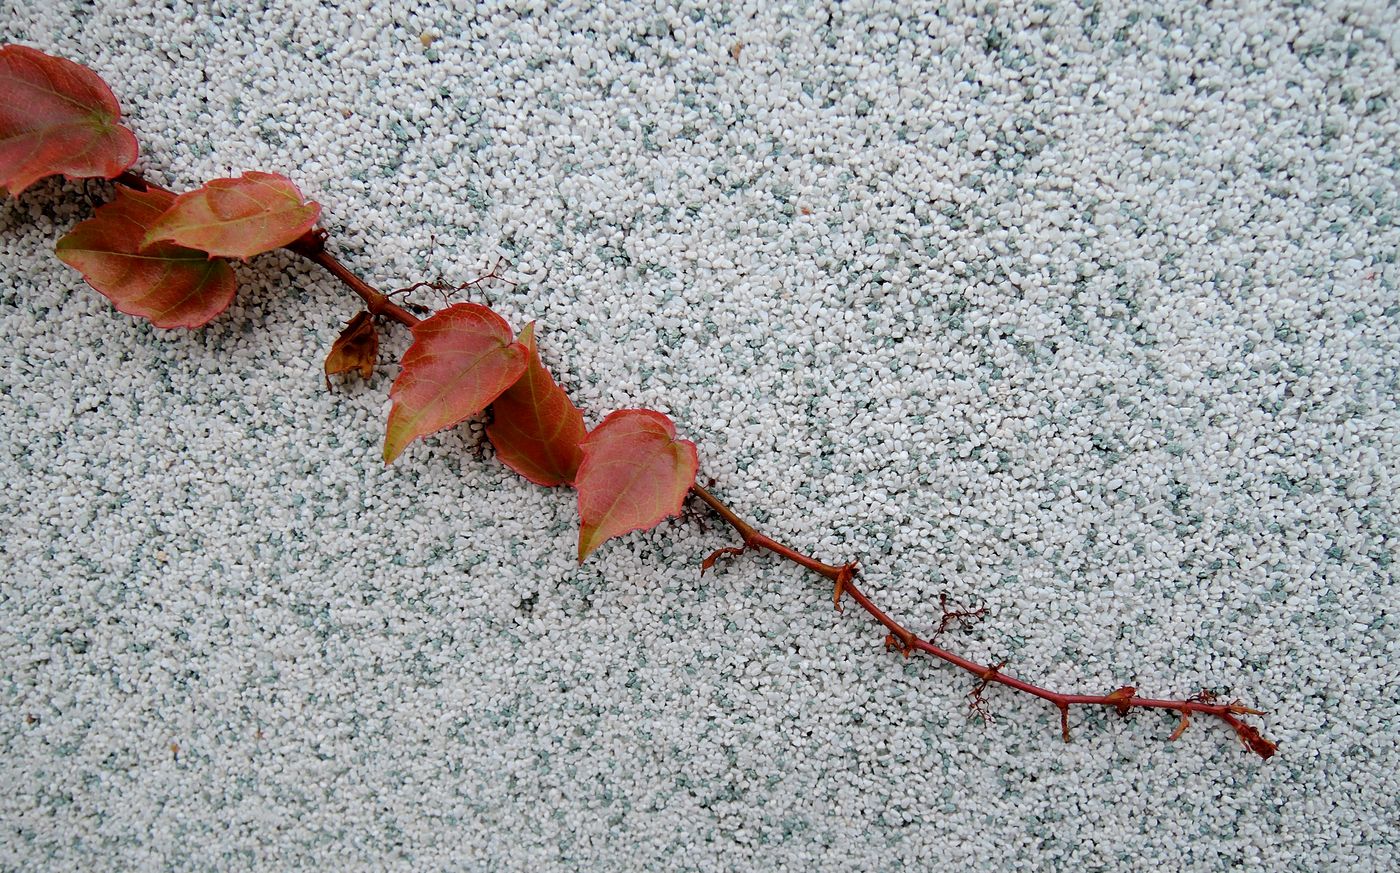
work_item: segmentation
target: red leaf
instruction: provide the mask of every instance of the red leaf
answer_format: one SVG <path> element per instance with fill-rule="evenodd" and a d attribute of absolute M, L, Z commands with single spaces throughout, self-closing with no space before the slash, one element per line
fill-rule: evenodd
<path fill-rule="evenodd" d="M 479 304 L 459 302 L 414 325 L 414 341 L 402 358 L 402 371 L 389 392 L 394 401 L 389 415 L 384 451 L 385 463 L 391 463 L 414 439 L 457 424 L 483 410 L 520 377 L 526 368 L 527 349 L 512 340 L 511 328 L 499 315 Z"/>
<path fill-rule="evenodd" d="M 668 516 L 678 515 L 699 468 L 695 444 L 677 439 L 674 425 L 668 417 L 652 410 L 630 409 L 611 413 L 582 441 L 583 458 L 574 481 L 579 494 L 581 526 L 578 551 L 580 563 L 605 540 L 634 530 L 649 529 Z"/>
<path fill-rule="evenodd" d="M 372 315 L 367 311 L 361 311 L 349 322 L 335 341 L 324 365 L 327 387 L 331 387 L 328 376 L 359 370 L 361 378 L 368 380 L 372 376 L 374 367 L 378 359 L 379 342 Z"/>
<path fill-rule="evenodd" d="M 58 258 L 82 272 L 87 282 L 112 301 L 119 311 L 149 319 L 157 328 L 201 327 L 226 309 L 233 298 L 237 286 L 231 265 L 223 259 L 210 259 L 206 253 L 168 243 L 140 246 L 144 233 L 175 199 L 170 193 L 155 190 L 139 192 L 118 185 L 115 200 L 98 208 L 94 217 L 77 225 L 56 244 Z"/>
<path fill-rule="evenodd" d="M 581 443 L 587 434 L 582 415 L 544 367 L 537 352 L 533 322 L 523 329 L 517 339 L 527 352 L 527 367 L 524 374 L 492 404 L 493 421 L 487 428 L 487 433 L 501 460 L 530 481 L 543 486 L 553 486 L 572 483 L 582 457 Z"/>
<path fill-rule="evenodd" d="M 166 215 L 147 232 L 146 241 L 168 240 L 205 251 L 211 255 L 244 259 L 288 244 L 310 229 L 320 217 L 321 208 L 316 202 L 305 202 L 296 186 L 283 175 L 249 171 L 238 178 L 214 179 L 199 189 L 180 195 Z"/>
<path fill-rule="evenodd" d="M 134 163 L 139 152 L 135 136 L 118 122 L 121 112 L 111 89 L 91 69 L 20 44 L 0 46 L 0 186 L 16 196 L 36 180 L 59 173 L 71 178 L 114 178 Z"/>

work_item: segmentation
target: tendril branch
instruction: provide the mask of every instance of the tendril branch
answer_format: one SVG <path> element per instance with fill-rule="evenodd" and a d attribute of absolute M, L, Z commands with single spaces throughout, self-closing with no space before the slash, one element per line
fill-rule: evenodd
<path fill-rule="evenodd" d="M 1037 697 L 1057 706 L 1061 717 L 1062 739 L 1070 740 L 1068 713 L 1071 706 L 1094 706 L 1114 708 L 1125 715 L 1134 708 L 1171 710 L 1180 713 L 1182 720 L 1170 739 L 1176 739 L 1184 732 L 1192 715 L 1207 716 L 1219 719 L 1229 726 L 1247 749 L 1267 760 L 1278 748 L 1239 716 L 1264 714 L 1237 702 L 1222 704 L 1206 692 L 1187 699 L 1162 699 L 1137 696 L 1135 688 L 1125 687 L 1107 694 L 1079 694 L 1058 692 L 1034 684 L 1003 671 L 1004 664 L 984 665 L 957 654 L 913 633 L 881 609 L 855 584 L 856 562 L 839 565 L 827 564 L 793 550 L 760 533 L 706 489 L 696 484 L 692 491 L 740 535 L 745 549 L 720 551 L 766 550 L 829 579 L 835 585 L 834 596 L 838 609 L 843 595 L 848 596 L 887 630 L 886 645 L 904 652 L 921 651 L 971 674 L 979 680 L 971 693 L 969 706 L 974 715 L 987 716 L 984 692 L 995 683 Z M 946 598 L 941 601 L 944 608 L 944 617 L 933 638 L 947 630 L 950 623 L 959 620 L 959 610 L 948 611 Z M 966 611 L 980 616 L 985 609 Z"/>

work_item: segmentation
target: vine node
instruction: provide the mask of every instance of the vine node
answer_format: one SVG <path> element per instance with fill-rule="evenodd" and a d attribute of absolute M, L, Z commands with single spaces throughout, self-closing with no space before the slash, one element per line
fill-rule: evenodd
<path fill-rule="evenodd" d="M 969 699 L 968 706 L 970 717 L 980 718 L 984 723 L 990 723 L 992 719 L 991 711 L 986 699 L 985 692 L 990 685 L 997 680 L 1007 661 L 1002 661 L 994 665 L 984 668 L 979 677 L 979 681 L 967 695 Z"/>

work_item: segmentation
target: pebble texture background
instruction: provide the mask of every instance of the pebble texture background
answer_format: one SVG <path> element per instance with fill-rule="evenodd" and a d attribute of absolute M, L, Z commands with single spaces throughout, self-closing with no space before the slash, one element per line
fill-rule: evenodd
<path fill-rule="evenodd" d="M 1072 744 L 1061 743 L 1053 707 L 994 691 L 990 726 L 966 717 L 967 674 L 884 651 L 877 626 L 855 610 L 835 614 L 823 583 L 769 557 L 744 556 L 701 578 L 699 559 L 731 538 L 703 512 L 612 543 L 577 567 L 572 495 L 533 487 L 498 464 L 477 422 L 416 445 L 389 470 L 378 459 L 388 391 L 407 333 L 390 328 L 375 379 L 325 391 L 319 365 L 354 300 L 325 274 L 280 252 L 242 266 L 236 305 L 202 332 L 163 332 L 120 314 L 49 254 L 54 240 L 108 194 L 105 184 L 45 183 L 0 207 L 0 869 L 886 870 L 935 864 L 960 869 L 1395 870 L 1397 859 L 1396 497 L 1400 215 L 1396 16 L 1386 4 L 933 4 L 705 3 L 665 12 L 636 3 L 81 3 L 4 0 L 0 35 L 88 63 L 112 84 L 144 148 L 140 170 L 178 190 L 246 169 L 285 172 L 323 205 L 334 252 L 382 287 L 476 277 L 502 252 L 514 280 L 484 294 L 516 326 L 538 318 L 544 357 L 590 417 L 641 404 L 673 414 L 725 500 L 779 538 L 832 560 L 860 557 L 872 596 L 918 629 L 936 622 L 939 593 L 988 606 L 989 619 L 947 643 L 1061 689 L 1189 694 L 1203 687 L 1262 706 L 1280 755 L 1261 763 L 1220 726 L 1200 723 L 1170 744 L 1171 715 L 1074 712 Z"/>

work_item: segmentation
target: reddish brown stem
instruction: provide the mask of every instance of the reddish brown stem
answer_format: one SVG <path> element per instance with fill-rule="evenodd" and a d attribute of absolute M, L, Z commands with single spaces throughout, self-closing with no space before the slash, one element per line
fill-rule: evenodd
<path fill-rule="evenodd" d="M 295 242 L 286 248 L 322 266 L 363 299 L 369 312 L 374 315 L 386 317 L 404 326 L 411 327 L 419 322 L 419 318 L 362 280 L 335 258 L 323 249 L 309 252 L 301 250 Z"/>
<path fill-rule="evenodd" d="M 977 696 L 990 683 L 1000 684 L 1050 702 L 1059 709 L 1063 740 L 1069 741 L 1069 708 L 1074 705 L 1113 707 L 1124 713 L 1133 708 L 1176 710 L 1186 718 L 1192 713 L 1219 718 L 1231 727 L 1247 748 L 1264 758 L 1271 757 L 1277 747 L 1237 716 L 1248 714 L 1263 714 L 1238 703 L 1218 704 L 1201 696 L 1193 699 L 1160 699 L 1135 696 L 1133 689 L 1126 688 L 1104 695 L 1062 693 L 1041 687 L 1003 672 L 1000 667 L 983 665 L 941 647 L 914 634 L 882 610 L 854 582 L 856 564 L 833 565 L 815 560 L 779 543 L 760 533 L 704 488 L 697 484 L 691 490 L 739 534 L 746 548 L 767 550 L 831 580 L 835 586 L 834 596 L 838 606 L 843 594 L 848 595 L 890 632 L 887 639 L 905 651 L 922 651 L 972 674 L 978 678 Z"/>
<path fill-rule="evenodd" d="M 361 297 L 370 313 L 376 316 L 382 316 L 410 328 L 419 322 L 419 318 L 361 279 L 324 249 L 325 231 L 314 228 L 283 248 L 320 265 Z M 169 190 L 150 182 L 136 172 L 126 171 L 116 177 L 115 182 L 139 190 L 156 190 L 174 194 Z"/>

